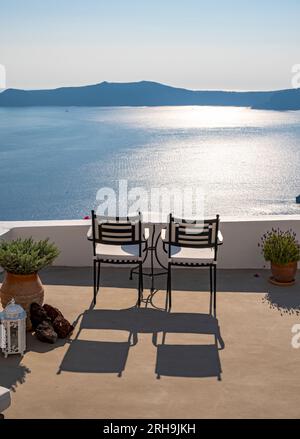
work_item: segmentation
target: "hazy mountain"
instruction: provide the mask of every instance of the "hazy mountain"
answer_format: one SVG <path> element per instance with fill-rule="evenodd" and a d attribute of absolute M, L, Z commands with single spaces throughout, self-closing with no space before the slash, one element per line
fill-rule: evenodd
<path fill-rule="evenodd" d="M 195 91 L 172 87 L 153 82 L 143 81 L 134 83 L 112 83 L 104 82 L 95 85 L 76 87 L 67 87 L 49 90 L 33 90 L 29 91 L 14 89 L 8 89 L 0 94 L 0 107 L 52 106 L 151 106 L 200 105 L 231 106 L 250 107 L 262 109 L 287 110 L 300 110 L 300 89 L 269 92 L 239 92 L 217 91 Z"/>
<path fill-rule="evenodd" d="M 292 110 L 300 110 L 300 89 L 292 89 L 288 90 L 273 92 L 269 99 L 265 102 L 258 104 L 253 105 L 254 108 L 263 109 L 277 110 L 281 111 Z"/>

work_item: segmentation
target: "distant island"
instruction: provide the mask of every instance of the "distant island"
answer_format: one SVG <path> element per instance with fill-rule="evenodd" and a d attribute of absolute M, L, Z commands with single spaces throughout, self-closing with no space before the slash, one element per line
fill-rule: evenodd
<path fill-rule="evenodd" d="M 150 81 L 143 81 L 130 83 L 114 83 L 104 82 L 94 85 L 74 87 L 68 87 L 46 90 L 30 90 L 8 89 L 0 94 L 0 107 L 60 106 L 68 107 L 73 106 L 100 106 L 104 107 L 111 106 L 187 106 L 193 105 L 200 106 L 227 106 L 250 107 L 254 109 L 260 109 L 284 111 L 293 110 L 300 110 L 300 89 L 293 89 L 277 91 L 242 92 L 228 91 L 195 91 L 181 88 L 177 88 Z"/>

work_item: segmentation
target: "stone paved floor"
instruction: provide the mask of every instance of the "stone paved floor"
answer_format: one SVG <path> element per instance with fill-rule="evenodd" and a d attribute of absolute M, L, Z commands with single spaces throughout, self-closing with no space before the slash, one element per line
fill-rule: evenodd
<path fill-rule="evenodd" d="M 11 408 L 5 412 L 7 418 L 230 418 L 255 418 L 300 417 L 300 350 L 293 349 L 291 343 L 293 325 L 299 323 L 300 295 L 299 283 L 289 290 L 271 286 L 267 281 L 268 272 L 257 272 L 221 270 L 219 274 L 218 321 L 207 316 L 208 307 L 207 280 L 206 273 L 178 271 L 174 276 L 173 308 L 171 314 L 144 306 L 139 310 L 132 308 L 136 300 L 135 281 L 130 282 L 126 270 L 106 270 L 103 275 L 101 291 L 95 309 L 90 308 L 91 298 L 91 271 L 83 268 L 52 268 L 42 273 L 47 302 L 60 308 L 68 319 L 78 322 L 71 340 L 61 341 L 55 346 L 42 344 L 28 333 L 28 350 L 24 358 L 12 357 L 6 360 L 0 354 L 0 386 L 13 387 Z M 164 305 L 165 292 L 161 290 L 155 296 L 153 302 L 158 308 Z M 164 288 L 164 279 L 160 278 L 158 287 Z"/>

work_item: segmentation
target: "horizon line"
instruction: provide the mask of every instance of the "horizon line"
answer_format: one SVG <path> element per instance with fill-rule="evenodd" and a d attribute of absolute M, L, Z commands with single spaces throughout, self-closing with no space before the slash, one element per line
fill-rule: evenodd
<path fill-rule="evenodd" d="M 89 83 L 77 85 L 66 85 L 58 86 L 51 88 L 24 88 L 8 87 L 4 89 L 0 89 L 0 94 L 8 90 L 29 91 L 51 91 L 68 88 L 78 88 L 82 87 L 95 86 L 105 84 L 117 84 L 122 85 L 145 83 L 151 83 L 173 88 L 178 89 L 195 92 L 213 92 L 252 93 L 268 93 L 284 91 L 291 90 L 297 90 L 297 88 L 289 87 L 291 88 L 271 89 L 260 89 L 262 90 L 254 89 L 253 90 L 245 89 L 198 89 L 182 87 L 182 86 L 171 85 L 161 82 L 150 80 L 126 81 L 110 81 L 104 80 L 98 83 Z"/>

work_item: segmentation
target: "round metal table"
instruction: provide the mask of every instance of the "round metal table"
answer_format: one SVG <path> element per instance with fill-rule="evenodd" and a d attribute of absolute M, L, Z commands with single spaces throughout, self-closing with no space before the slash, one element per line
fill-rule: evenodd
<path fill-rule="evenodd" d="M 153 303 L 153 298 L 158 289 L 155 288 L 155 278 L 161 276 L 167 275 L 168 271 L 167 268 L 160 259 L 157 250 L 161 235 L 161 228 L 166 227 L 168 223 L 168 214 L 156 212 L 142 212 L 142 219 L 144 228 L 149 228 L 150 233 L 148 239 L 151 244 L 147 246 L 146 253 L 144 258 L 143 263 L 148 259 L 150 251 L 150 263 L 149 272 L 145 272 L 143 269 L 143 276 L 151 279 L 150 293 L 147 298 L 142 298 L 142 302 L 146 303 L 146 305 L 150 304 L 154 307 L 157 308 Z M 133 275 L 138 274 L 136 266 L 131 271 L 130 276 L 131 280 Z M 158 265 L 159 272 L 155 271 L 155 261 Z M 158 226 L 159 227 L 158 234 L 157 231 Z"/>

